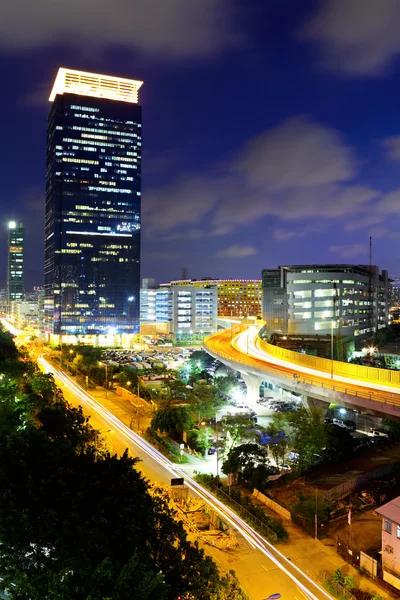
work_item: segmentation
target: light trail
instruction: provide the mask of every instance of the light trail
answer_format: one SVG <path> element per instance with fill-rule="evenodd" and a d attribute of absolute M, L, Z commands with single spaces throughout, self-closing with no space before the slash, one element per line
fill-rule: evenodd
<path fill-rule="evenodd" d="M 299 365 L 274 357 L 259 349 L 257 345 L 258 335 L 258 328 L 251 337 L 248 330 L 239 334 L 233 339 L 231 343 L 234 348 L 243 354 L 247 354 L 252 357 L 263 361 L 267 364 L 273 364 L 296 371 L 298 373 L 303 373 L 316 376 L 325 379 L 330 382 L 333 380 L 358 386 L 368 390 L 372 389 L 387 392 L 394 394 L 398 388 L 372 382 L 367 383 L 361 380 L 344 377 L 334 374 L 332 378 L 331 373 L 326 372 Z"/>
<path fill-rule="evenodd" d="M 77 396 L 94 410 L 114 428 L 118 430 L 123 436 L 138 447 L 150 458 L 155 461 L 171 473 L 184 478 L 187 485 L 191 490 L 206 502 L 232 526 L 238 530 L 253 548 L 257 548 L 297 585 L 307 596 L 311 600 L 329 599 L 333 600 L 331 596 L 305 573 L 244 521 L 233 511 L 207 490 L 199 484 L 147 442 L 123 423 L 114 415 L 80 387 L 67 375 L 54 366 L 44 358 L 44 355 L 39 355 L 38 362 L 47 373 L 52 373 Z M 295 571 L 312 586 L 313 592 L 293 574 L 290 569 Z"/>

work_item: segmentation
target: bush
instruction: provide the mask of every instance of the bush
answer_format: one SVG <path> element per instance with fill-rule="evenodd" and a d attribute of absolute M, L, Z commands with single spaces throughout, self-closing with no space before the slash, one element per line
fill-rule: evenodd
<path fill-rule="evenodd" d="M 184 464 L 188 462 L 188 458 L 185 456 L 181 456 L 178 450 L 174 446 L 171 442 L 159 436 L 156 431 L 155 431 L 150 428 L 148 428 L 145 433 L 145 439 L 169 459 L 173 462 L 178 462 Z"/>

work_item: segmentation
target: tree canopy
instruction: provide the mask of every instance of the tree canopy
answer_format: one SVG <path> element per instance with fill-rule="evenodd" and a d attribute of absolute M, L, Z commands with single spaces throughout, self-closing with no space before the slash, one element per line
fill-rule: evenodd
<path fill-rule="evenodd" d="M 180 596 L 186 600 L 224 600 L 229 597 L 246 598 L 233 574 L 221 577 L 215 564 L 196 544 L 189 543 L 181 522 L 176 519 L 164 497 L 158 494 L 150 495 L 147 482 L 135 467 L 137 460 L 126 453 L 120 458 L 105 451 L 98 453 L 97 434 L 80 410 L 70 406 L 56 387 L 52 377 L 38 373 L 31 374 L 27 371 L 16 381 L 5 377 L 0 380 L 0 448 L 0 537 L 1 541 L 0 572 L 13 600 L 126 600 L 136 598 L 151 600 L 173 600 Z"/>

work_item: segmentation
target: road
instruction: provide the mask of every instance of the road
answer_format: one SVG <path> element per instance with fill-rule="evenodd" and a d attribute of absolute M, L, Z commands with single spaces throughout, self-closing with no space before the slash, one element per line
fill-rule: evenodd
<path fill-rule="evenodd" d="M 328 389 L 391 404 L 400 405 L 400 397 L 399 388 L 387 385 L 368 382 L 362 382 L 351 378 L 334 375 L 332 379 L 330 373 L 320 371 L 285 361 L 267 354 L 258 348 L 258 331 L 255 327 L 253 331 L 248 330 L 232 337 L 232 330 L 225 330 L 205 339 L 205 346 L 210 349 L 211 353 L 238 363 L 282 377 L 289 378 L 293 385 L 293 375 L 300 376 L 301 382 L 308 383 Z"/>
<path fill-rule="evenodd" d="M 247 524 L 231 510 L 191 478 L 183 468 L 172 463 L 138 435 L 122 423 L 119 419 L 81 388 L 66 374 L 48 360 L 45 356 L 41 355 L 37 361 L 44 371 L 53 373 L 67 400 L 74 405 L 81 405 L 86 415 L 90 416 L 92 425 L 103 433 L 112 450 L 121 454 L 127 447 L 133 456 L 137 456 L 141 462 L 137 465 L 147 479 L 162 485 L 169 484 L 171 477 L 183 477 L 192 494 L 201 498 L 211 506 L 224 520 L 230 524 L 239 542 L 240 551 L 231 553 L 209 547 L 205 548 L 223 569 L 229 568 L 234 569 L 243 587 L 253 600 L 261 600 L 275 593 L 280 593 L 282 599 L 293 600 L 320 600 L 333 599 L 329 594 Z"/>

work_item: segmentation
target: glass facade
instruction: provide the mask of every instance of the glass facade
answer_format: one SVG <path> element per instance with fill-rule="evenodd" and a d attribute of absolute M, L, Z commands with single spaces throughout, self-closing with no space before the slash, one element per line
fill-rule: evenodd
<path fill-rule="evenodd" d="M 24 298 L 24 228 L 22 223 L 9 222 L 8 227 L 8 251 L 7 274 L 7 310 L 10 315 L 12 302 L 21 302 Z"/>
<path fill-rule="evenodd" d="M 45 248 L 45 330 L 47 334 L 64 335 L 100 335 L 131 334 L 139 332 L 140 276 L 141 145 L 141 106 L 133 103 L 72 93 L 55 94 L 48 119 L 47 145 Z"/>

